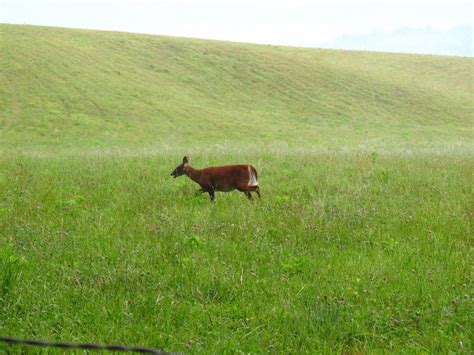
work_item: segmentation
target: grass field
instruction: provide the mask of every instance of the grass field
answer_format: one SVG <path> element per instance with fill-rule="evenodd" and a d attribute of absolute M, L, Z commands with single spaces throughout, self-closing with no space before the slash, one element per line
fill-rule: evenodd
<path fill-rule="evenodd" d="M 119 33 L 7 25 L 0 25 L 0 335 L 61 341 L 134 344 L 184 352 L 266 352 L 289 353 L 339 352 L 441 352 L 472 353 L 473 305 L 472 259 L 473 179 L 473 59 L 464 58 L 339 51 L 253 45 Z M 258 168 L 262 199 L 250 203 L 242 193 L 218 193 L 214 204 L 204 195 L 195 195 L 198 186 L 186 178 L 172 179 L 169 175 L 187 153 L 195 167 L 233 163 L 251 163 Z M 0 344 L 0 352 L 21 350 Z"/>

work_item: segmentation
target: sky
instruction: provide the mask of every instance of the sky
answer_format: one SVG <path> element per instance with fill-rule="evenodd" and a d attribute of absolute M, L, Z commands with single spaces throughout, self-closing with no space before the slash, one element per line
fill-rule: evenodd
<path fill-rule="evenodd" d="M 397 0 L 331 0 L 316 1 L 302 0 L 112 0 L 0 0 L 0 22 L 5 23 L 38 25 L 133 32 L 256 43 L 298 46 L 382 51 L 467 56 L 473 56 L 473 0 Z"/>

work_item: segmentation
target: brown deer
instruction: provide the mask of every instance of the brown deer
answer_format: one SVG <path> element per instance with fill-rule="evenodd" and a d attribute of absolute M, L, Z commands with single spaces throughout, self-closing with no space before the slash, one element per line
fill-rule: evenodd
<path fill-rule="evenodd" d="M 260 194 L 257 173 L 256 169 L 250 165 L 231 165 L 215 167 L 210 167 L 202 169 L 195 169 L 190 166 L 188 157 L 186 155 L 181 162 L 171 174 L 174 178 L 179 176 L 186 175 L 195 182 L 199 184 L 201 188 L 198 193 L 208 192 L 212 202 L 215 198 L 215 191 L 219 191 L 228 192 L 236 189 L 242 192 L 247 196 L 249 200 L 253 200 L 251 192 L 256 192 L 260 199 Z"/>

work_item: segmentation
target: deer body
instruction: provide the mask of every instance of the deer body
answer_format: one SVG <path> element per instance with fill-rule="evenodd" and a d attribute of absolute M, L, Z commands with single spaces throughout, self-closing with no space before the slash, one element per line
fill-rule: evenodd
<path fill-rule="evenodd" d="M 260 198 L 257 170 L 251 165 L 230 165 L 215 167 L 210 167 L 202 169 L 195 169 L 190 166 L 188 158 L 184 156 L 182 164 L 177 167 L 170 175 L 176 177 L 183 175 L 187 175 L 190 179 L 199 184 L 201 188 L 199 192 L 208 192 L 212 202 L 215 197 L 215 191 L 219 191 L 226 192 L 236 190 L 244 192 L 247 197 L 252 200 L 251 192 L 256 192 Z"/>

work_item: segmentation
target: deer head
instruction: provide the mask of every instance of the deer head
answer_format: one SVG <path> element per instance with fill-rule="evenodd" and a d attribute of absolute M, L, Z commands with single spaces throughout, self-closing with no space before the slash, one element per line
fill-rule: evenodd
<path fill-rule="evenodd" d="M 179 176 L 181 176 L 185 174 L 185 169 L 189 164 L 189 160 L 187 156 L 184 156 L 181 164 L 179 165 L 174 169 L 170 175 L 174 177 L 175 178 Z"/>

